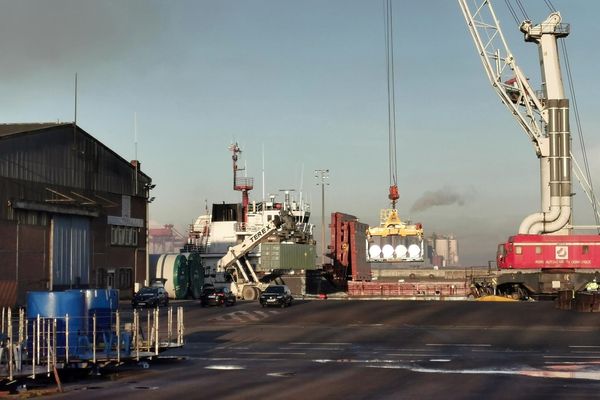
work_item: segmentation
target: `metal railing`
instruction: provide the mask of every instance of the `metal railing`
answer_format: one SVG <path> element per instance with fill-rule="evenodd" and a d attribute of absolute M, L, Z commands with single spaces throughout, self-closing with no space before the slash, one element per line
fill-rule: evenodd
<path fill-rule="evenodd" d="M 27 317 L 24 309 L 19 309 L 16 316 L 10 308 L 2 308 L 0 324 L 0 378 L 7 378 L 11 380 L 16 376 L 31 375 L 35 380 L 36 374 L 42 373 L 49 374 L 58 369 L 68 366 L 99 366 L 114 363 L 118 365 L 127 360 L 137 360 L 157 356 L 163 351 L 184 346 L 184 334 L 183 308 L 178 306 L 175 310 L 171 307 L 164 310 L 157 309 L 139 310 L 124 313 L 117 311 L 102 314 L 92 313 L 86 316 L 43 317 L 39 315 Z"/>

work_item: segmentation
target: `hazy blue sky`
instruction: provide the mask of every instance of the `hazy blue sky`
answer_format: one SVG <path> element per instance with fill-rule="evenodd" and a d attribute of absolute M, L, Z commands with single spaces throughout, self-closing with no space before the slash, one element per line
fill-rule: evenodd
<path fill-rule="evenodd" d="M 0 2 L 0 122 L 73 121 L 73 75 L 79 75 L 79 125 L 128 160 L 134 157 L 134 112 L 138 122 L 138 154 L 143 169 L 156 183 L 150 218 L 157 223 L 174 223 L 181 231 L 203 211 L 205 202 L 237 202 L 241 196 L 231 190 L 231 159 L 227 147 L 234 140 L 242 147 L 250 176 L 257 180 L 251 198 L 261 199 L 261 147 L 265 145 L 266 193 L 301 186 L 302 171 L 304 196 L 312 201 L 315 224 L 320 225 L 320 193 L 313 177 L 313 169 L 328 168 L 331 176 L 326 195 L 326 212 L 339 211 L 353 214 L 370 225 L 378 222 L 379 209 L 388 207 L 387 108 L 383 15 L 382 1 L 366 0 L 155 1 L 23 0 Z M 468 264 L 485 264 L 494 257 L 496 244 L 516 232 L 523 217 L 539 209 L 539 169 L 532 145 L 489 86 L 456 0 L 394 1 L 398 155 L 401 217 L 423 222 L 426 232 L 453 234 L 459 239 L 461 259 Z M 598 84 L 599 2 L 552 0 L 573 30 L 567 42 L 584 130 L 596 185 L 600 187 Z M 497 12 L 518 61 L 536 87 L 539 82 L 537 48 L 524 42 L 503 1 L 496 1 Z M 410 211 L 416 200 L 430 191 L 448 194 L 455 204 Z M 588 204 L 577 185 L 575 223 L 593 223 Z M 549 12 L 543 1 L 523 1 L 533 22 L 541 22 Z"/>

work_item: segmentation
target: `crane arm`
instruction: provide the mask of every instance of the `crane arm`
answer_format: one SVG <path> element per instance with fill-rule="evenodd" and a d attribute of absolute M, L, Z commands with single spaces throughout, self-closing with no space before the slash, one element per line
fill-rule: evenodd
<path fill-rule="evenodd" d="M 279 215 L 275 216 L 267 225 L 263 227 L 257 232 L 245 239 L 243 242 L 229 248 L 226 254 L 217 262 L 217 271 L 221 272 L 236 264 L 257 246 L 271 236 L 281 228 L 282 230 L 290 232 L 295 230 L 296 228 L 295 222 L 292 216 L 286 211 L 282 210 Z"/>
<path fill-rule="evenodd" d="M 226 254 L 217 262 L 217 271 L 224 271 L 233 265 L 251 251 L 262 242 L 276 232 L 281 225 L 280 218 L 276 217 L 267 225 L 262 228 L 257 232 L 247 238 L 241 243 L 229 248 Z"/>
<path fill-rule="evenodd" d="M 541 101 L 535 93 L 524 74 L 518 66 L 514 57 L 507 44 L 492 6 L 490 0 L 479 0 L 475 2 L 469 2 L 465 0 L 458 0 L 472 37 L 489 81 L 501 100 L 513 115 L 533 143 L 536 154 L 539 157 L 548 155 L 548 139 L 544 132 L 543 126 L 548 120 Z"/>

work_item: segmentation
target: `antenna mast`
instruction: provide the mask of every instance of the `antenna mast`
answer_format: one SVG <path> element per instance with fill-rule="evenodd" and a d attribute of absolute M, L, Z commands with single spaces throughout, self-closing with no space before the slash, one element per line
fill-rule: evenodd
<path fill-rule="evenodd" d="M 76 138 L 77 126 L 77 90 L 78 92 L 77 83 L 77 73 L 75 73 L 75 77 L 74 96 L 74 113 L 73 134 L 73 145 L 76 146 L 77 142 Z"/>
<path fill-rule="evenodd" d="M 237 175 L 238 171 L 244 171 L 246 168 L 239 168 L 237 164 L 238 158 L 238 154 L 242 154 L 242 150 L 239 147 L 237 142 L 229 146 L 229 150 L 232 152 L 233 168 L 233 189 L 236 191 L 242 191 L 242 197 L 243 219 L 244 226 L 248 221 L 248 215 L 249 196 L 248 192 L 253 189 L 253 178 L 245 176 L 243 177 Z"/>

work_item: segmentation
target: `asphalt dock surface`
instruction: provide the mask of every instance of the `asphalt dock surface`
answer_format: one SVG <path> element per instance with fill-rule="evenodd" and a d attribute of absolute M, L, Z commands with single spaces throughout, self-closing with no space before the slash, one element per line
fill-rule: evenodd
<path fill-rule="evenodd" d="M 489 303 L 469 301 L 315 301 L 296 301 L 292 307 L 264 309 L 256 302 L 240 302 L 232 307 L 203 308 L 195 301 L 181 302 L 185 309 L 185 348 L 167 352 L 149 363 L 126 365 L 116 372 L 82 378 L 62 385 L 66 392 L 50 396 L 54 398 L 117 399 L 311 399 L 591 399 L 600 397 L 600 314 L 556 310 L 552 302 Z"/>

